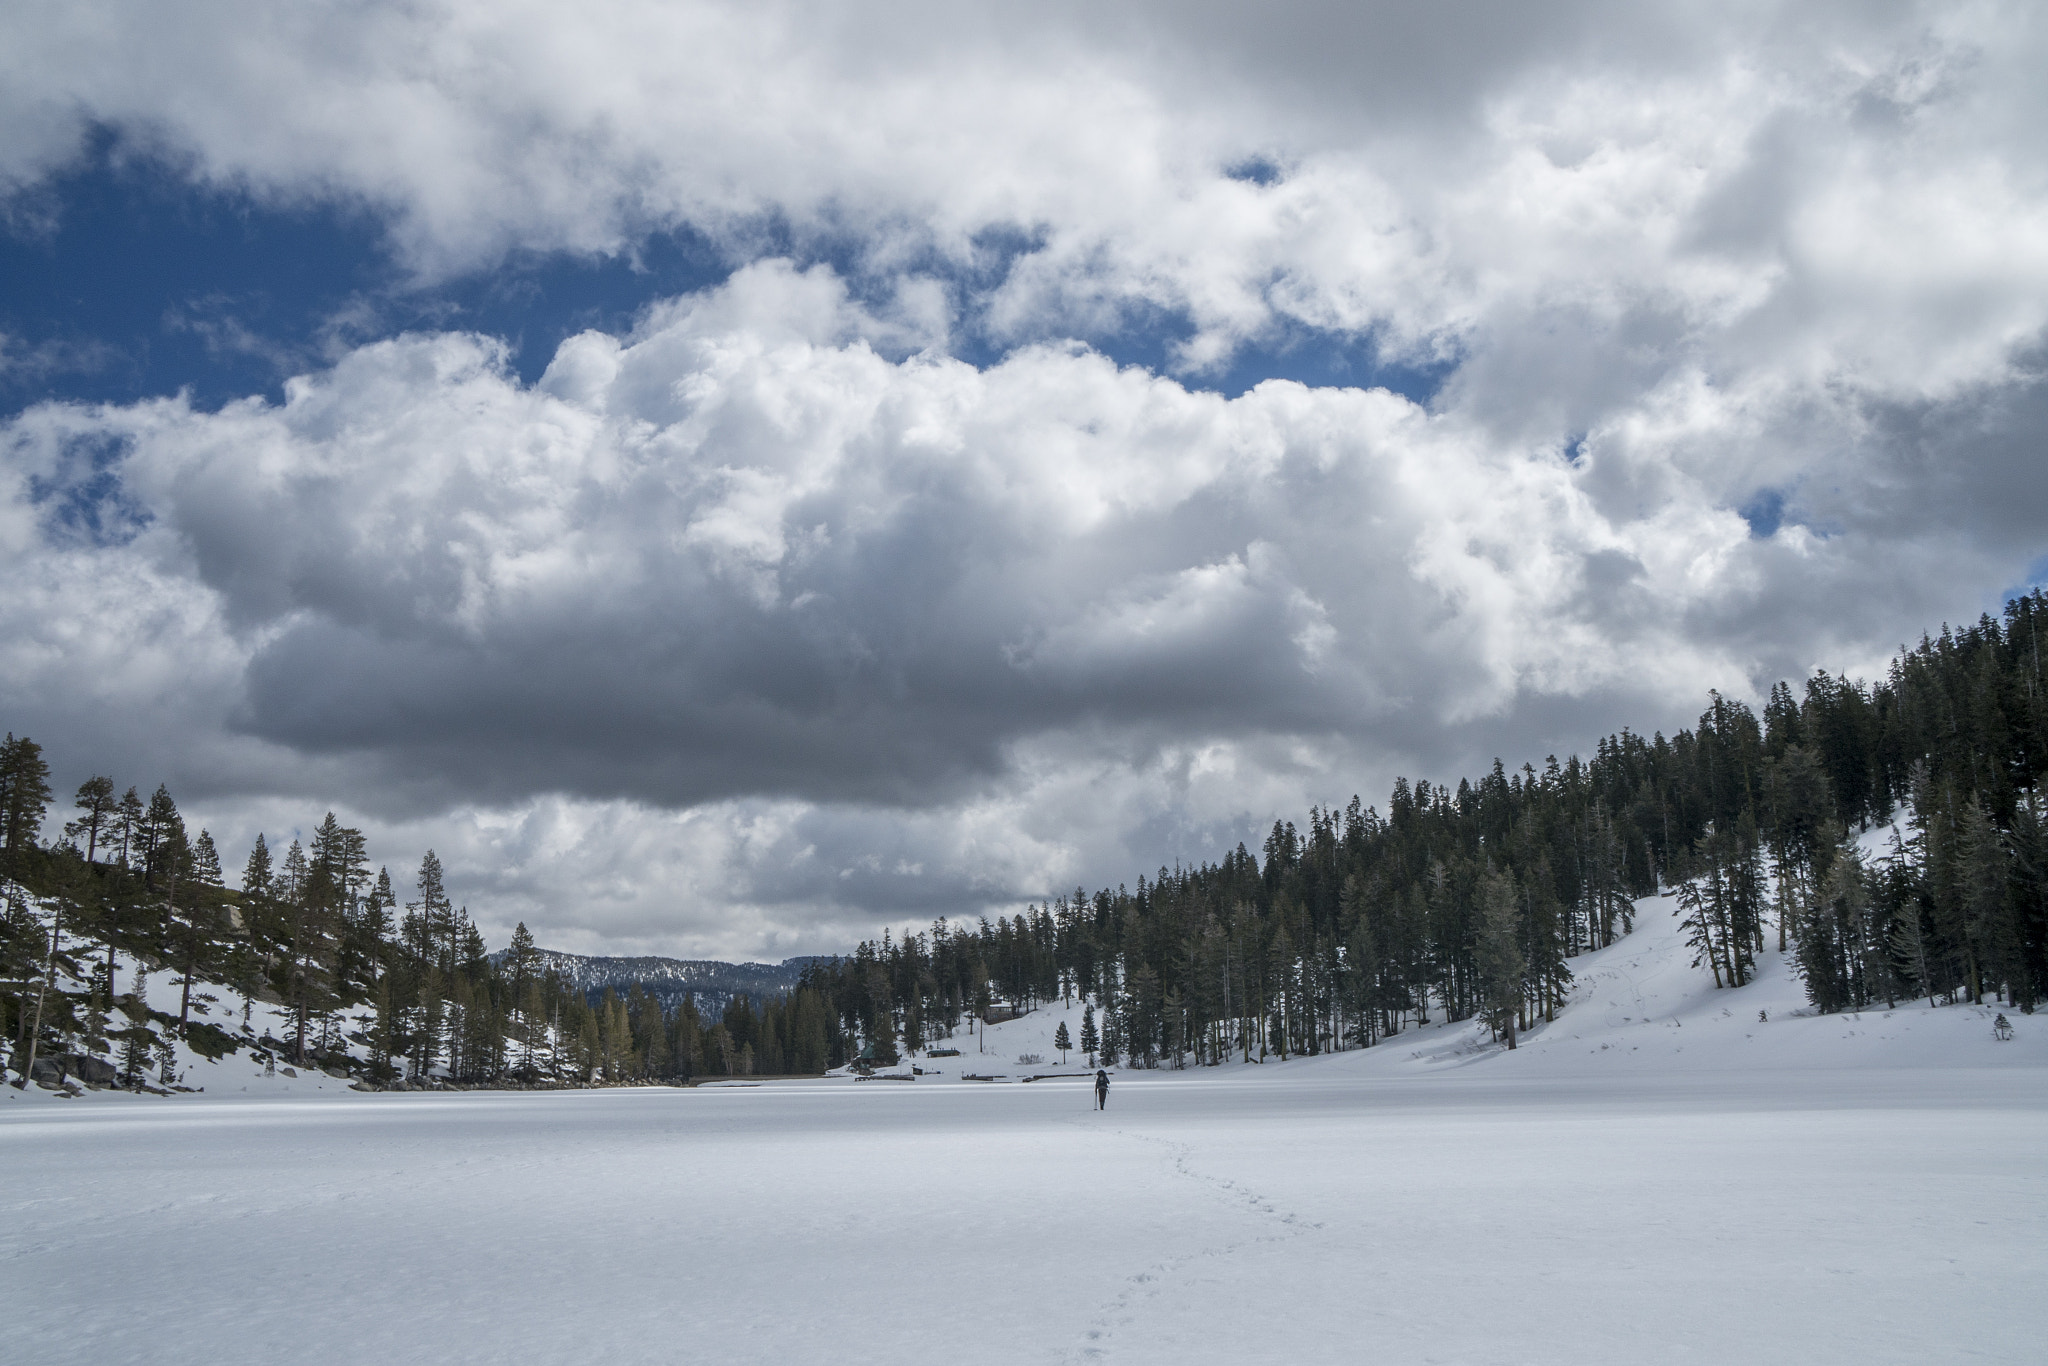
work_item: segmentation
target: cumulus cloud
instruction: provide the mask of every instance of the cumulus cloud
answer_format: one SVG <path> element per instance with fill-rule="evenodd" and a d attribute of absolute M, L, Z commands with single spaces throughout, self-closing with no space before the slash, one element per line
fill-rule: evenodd
<path fill-rule="evenodd" d="M 449 855 L 504 917 L 522 907 L 586 947 L 813 948 L 886 915 L 972 909 L 1108 878 L 1391 778 L 1582 746 L 1606 728 L 1682 723 L 1708 685 L 1742 693 L 1814 666 L 1869 668 L 1921 626 L 1985 608 L 2043 553 L 2042 362 L 2048 279 L 2039 21 L 2025 8 L 1974 6 L 1291 6 L 1247 19 L 1234 6 L 921 8 L 827 15 L 794 6 L 215 7 L 198 16 L 83 4 L 0 19 L 0 172 L 27 195 L 96 125 L 260 198 L 373 205 L 420 279 L 488 267 L 516 249 L 630 254 L 648 230 L 683 224 L 716 240 L 736 268 L 722 288 L 650 305 L 630 334 L 571 337 L 529 388 L 488 336 L 420 333 L 346 349 L 272 403 L 39 406 L 6 422 L 1 667 L 16 710 L 59 755 L 171 777 L 242 829 L 310 797 Z M 1245 347 L 1282 335 L 1350 339 L 1447 374 L 1429 400 L 1271 381 L 1233 399 L 1195 387 Z M 1091 344 L 1142 324 L 1165 338 L 1165 373 L 1118 366 Z"/>
<path fill-rule="evenodd" d="M 1580 462 L 1496 442 L 1487 423 L 1386 393 L 1270 383 L 1232 401 L 1072 348 L 1029 348 L 986 370 L 934 355 L 887 360 L 868 339 L 878 327 L 827 270 L 767 261 L 711 293 L 658 308 L 634 336 L 572 338 L 538 386 L 521 387 L 489 340 L 448 333 L 379 342 L 289 386 L 285 400 L 198 411 L 176 398 L 123 407 L 39 407 L 8 424 L 10 560 L 32 588 L 9 605 L 7 673 L 59 750 L 152 759 L 199 791 L 314 791 L 403 829 L 454 809 L 485 886 L 534 904 L 571 890 L 544 870 L 631 861 L 637 892 L 614 898 L 611 934 L 642 937 L 681 908 L 717 907 L 723 933 L 791 943 L 859 913 L 966 908 L 1107 875 L 1129 847 L 1084 831 L 1107 809 L 1126 837 L 1169 811 L 1182 834 L 1240 832 L 1254 798 L 1384 776 L 1396 765 L 1470 763 L 1487 741 L 1560 742 L 1531 716 L 1559 698 L 1582 731 L 1693 702 L 1704 683 L 1749 692 L 1772 666 L 1799 667 L 1867 639 L 1840 619 L 1843 593 L 1927 603 L 1932 561 L 1954 564 L 1956 526 L 1907 545 L 1869 532 L 1929 514 L 1882 477 L 1922 452 L 1887 427 L 1952 429 L 1925 408 L 1866 417 L 1867 438 L 1811 462 L 1815 475 L 1858 478 L 1841 532 L 1825 539 L 1792 525 L 1761 541 L 1698 474 L 1732 435 L 1811 419 L 1644 394 L 1639 426 L 1601 435 Z M 1955 470 L 1956 521 L 1983 524 L 2001 494 Z M 1968 464 L 2010 457 L 1998 441 L 1959 442 L 1947 457 Z M 2021 442 L 2036 396 L 1993 426 Z M 1102 786 L 1088 803 L 1073 799 L 1069 766 Z"/>

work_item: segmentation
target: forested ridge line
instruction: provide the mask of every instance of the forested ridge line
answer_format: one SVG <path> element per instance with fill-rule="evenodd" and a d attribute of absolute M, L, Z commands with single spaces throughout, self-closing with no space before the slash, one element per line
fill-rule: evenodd
<path fill-rule="evenodd" d="M 849 1037 L 915 1046 L 994 1002 L 1088 1001 L 1082 1050 L 1136 1066 L 1200 1064 L 1362 1047 L 1436 1016 L 1482 1020 L 1512 1048 L 1518 1030 L 1553 1016 L 1572 983 L 1571 960 L 1629 931 L 1635 899 L 1674 890 L 1698 967 L 1722 987 L 1744 985 L 1768 942 L 1791 952 L 1812 1003 L 1825 1012 L 1914 998 L 1948 1002 L 1996 997 L 2031 1013 L 2048 985 L 2048 846 L 2038 785 L 2048 754 L 2040 633 L 2048 600 L 2038 589 L 1975 623 L 1904 648 L 1874 685 L 1817 671 L 1798 696 L 1782 681 L 1772 688 L 1762 714 L 1713 692 L 1695 727 L 1646 739 L 1626 729 L 1600 740 L 1592 754 L 1445 784 L 1397 779 L 1385 813 L 1354 798 L 1343 809 L 1311 807 L 1303 826 L 1277 820 L 1256 855 L 1241 844 L 1214 861 L 1138 877 L 1135 886 L 1060 894 L 1015 916 L 888 935 L 806 975 Z M 1904 810 L 1909 832 L 1866 861 L 1856 835 Z"/>
<path fill-rule="evenodd" d="M 1620 730 L 1579 756 L 1447 784 L 1397 779 L 1385 813 L 1358 800 L 1275 823 L 1256 855 L 1241 845 L 1210 862 L 1139 877 L 1132 887 L 1057 894 L 1014 915 L 893 934 L 805 970 L 795 991 L 759 1002 L 739 994 L 717 1015 L 636 987 L 591 998 L 548 968 L 523 925 L 496 955 L 448 893 L 432 850 L 420 860 L 416 898 L 400 905 L 387 868 L 372 875 L 364 835 L 329 816 L 278 856 L 259 835 L 231 889 L 210 833 L 191 834 L 164 786 L 149 799 L 95 775 L 54 818 L 47 762 L 34 740 L 9 734 L 0 749 L 0 1023 L 19 1084 L 33 1057 L 100 1058 L 130 1084 L 171 1077 L 176 1043 L 205 1056 L 238 1052 L 347 1066 L 370 1082 L 571 1083 L 821 1071 L 862 1054 L 887 1063 L 995 1007 L 1087 1000 L 1081 1050 L 1114 1063 L 1181 1066 L 1367 1046 L 1435 1016 L 1482 1019 L 1506 1042 L 1565 1000 L 1574 958 L 1629 931 L 1635 899 L 1674 889 L 1699 966 L 1720 985 L 1741 986 L 1769 941 L 1792 952 L 1814 1005 L 1829 1011 L 1900 999 L 2004 1001 L 2031 1012 L 2048 984 L 2048 852 L 2038 787 L 2048 740 L 2039 630 L 2048 600 L 2038 589 L 1991 617 L 1904 649 L 1875 684 L 1816 672 L 1799 695 L 1778 683 L 1761 713 L 1713 693 L 1696 725 L 1669 738 Z M 1910 832 L 1867 861 L 1855 835 L 1904 808 Z M 176 1002 L 145 999 L 148 973 L 173 973 Z"/>
<path fill-rule="evenodd" d="M 767 1072 L 821 1072 L 827 1065 L 829 1032 L 821 999 L 801 989 L 758 1001 L 744 992 L 715 991 L 724 1009 L 707 1019 L 692 999 L 631 988 L 587 992 L 550 962 L 521 923 L 506 950 L 492 955 L 467 911 L 450 899 L 436 853 L 426 850 L 416 874 L 417 898 L 400 906 L 388 867 L 371 874 L 365 837 L 329 813 L 304 846 L 295 838 L 280 857 L 259 833 L 235 888 L 227 887 L 211 832 L 190 836 L 174 800 L 162 785 L 148 802 L 99 775 L 82 784 L 57 840 L 37 839 L 51 802 L 46 761 L 34 741 L 9 734 L 0 748 L 0 866 L 7 901 L 0 915 L 0 1019 L 19 1086 L 39 1057 L 135 1086 L 176 1082 L 179 1046 L 214 1059 L 246 1049 L 260 1060 L 345 1069 L 368 1084 L 579 1084 Z M 176 999 L 150 1001 L 145 979 L 168 973 Z"/>

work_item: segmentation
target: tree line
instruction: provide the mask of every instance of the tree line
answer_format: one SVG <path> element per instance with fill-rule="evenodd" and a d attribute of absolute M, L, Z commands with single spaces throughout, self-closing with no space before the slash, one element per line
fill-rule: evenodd
<path fill-rule="evenodd" d="M 209 830 L 191 836 L 172 796 L 161 784 L 148 801 L 96 774 L 79 787 L 56 840 L 39 840 L 53 803 L 48 764 L 34 740 L 9 734 L 0 745 L 0 1035 L 8 1038 L 19 1084 L 26 1084 L 35 1057 L 108 1057 L 130 1085 L 174 1079 L 174 1040 L 215 1059 L 246 1048 L 267 1061 L 348 1068 L 376 1084 L 431 1079 L 486 1084 L 689 1079 L 698 1075 L 819 1072 L 844 1046 L 820 997 L 802 990 L 764 1003 L 737 994 L 716 1018 L 703 1018 L 691 999 L 669 1009 L 638 988 L 588 997 L 542 964 L 531 935 L 521 923 L 504 953 L 491 954 L 470 915 L 448 895 L 439 858 L 428 849 L 416 873 L 417 897 L 400 906 L 388 867 L 371 873 L 365 836 L 328 813 L 305 844 L 296 839 L 279 855 L 259 833 L 232 889 Z M 169 972 L 176 999 L 150 1001 L 146 977 Z"/>
<path fill-rule="evenodd" d="M 1240 844 L 1211 863 L 1160 870 L 1131 886 L 1060 894 L 1013 916 L 887 935 L 805 975 L 806 986 L 829 998 L 842 1031 L 888 1055 L 929 1042 L 993 1006 L 1085 999 L 1096 1060 L 1179 1066 L 1364 1047 L 1434 1018 L 1482 1020 L 1508 1047 L 1535 1021 L 1552 1019 L 1573 981 L 1571 960 L 1631 930 L 1636 900 L 1669 890 L 1697 965 L 1725 988 L 1748 983 L 1769 943 L 1791 954 L 1813 1006 L 1827 1012 L 1920 998 L 1932 1004 L 1997 999 L 2031 1013 L 2048 987 L 2048 840 L 2038 786 L 2048 752 L 2039 632 L 2048 601 L 2038 589 L 1974 624 L 1902 649 L 1875 684 L 1816 672 L 1798 695 L 1779 682 L 1761 712 L 1713 692 L 1695 727 L 1646 739 L 1624 728 L 1579 756 L 1447 784 L 1397 779 L 1387 807 L 1312 807 L 1303 825 L 1276 821 L 1256 855 Z M 1876 858 L 1865 858 L 1858 835 L 1903 809 L 1907 825 Z"/>

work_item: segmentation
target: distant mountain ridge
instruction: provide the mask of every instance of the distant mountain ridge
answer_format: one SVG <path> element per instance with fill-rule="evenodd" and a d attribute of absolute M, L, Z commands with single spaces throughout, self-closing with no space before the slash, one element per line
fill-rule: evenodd
<path fill-rule="evenodd" d="M 720 1011 L 737 995 L 747 995 L 758 1001 L 793 991 L 803 971 L 811 965 L 835 961 L 832 956 L 798 956 L 773 964 L 755 962 L 735 963 L 712 960 L 684 960 L 659 956 L 589 956 L 551 950 L 539 950 L 540 971 L 554 971 L 566 983 L 590 998 L 610 989 L 622 995 L 636 984 L 671 1007 L 687 997 L 694 997 L 700 1011 Z M 489 955 L 494 963 L 502 964 L 506 950 Z"/>

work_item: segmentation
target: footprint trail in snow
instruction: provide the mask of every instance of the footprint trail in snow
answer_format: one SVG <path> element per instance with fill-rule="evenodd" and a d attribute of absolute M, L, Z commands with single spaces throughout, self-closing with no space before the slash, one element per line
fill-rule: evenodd
<path fill-rule="evenodd" d="M 1220 1244 L 1204 1246 L 1165 1257 L 1126 1278 L 1121 1287 L 1090 1320 L 1080 1343 L 1064 1352 L 1061 1359 L 1071 1364 L 1103 1360 L 1111 1350 L 1116 1332 L 1132 1323 L 1138 1305 L 1161 1294 L 1170 1279 L 1194 1264 L 1228 1258 L 1250 1248 L 1284 1242 L 1322 1228 L 1322 1224 L 1281 1209 L 1259 1193 L 1229 1179 L 1202 1173 L 1191 1166 L 1192 1145 L 1115 1128 L 1107 1133 L 1163 1148 L 1170 1154 L 1170 1170 L 1176 1176 L 1208 1188 L 1246 1212 L 1268 1221 L 1272 1231 L 1240 1237 Z"/>

